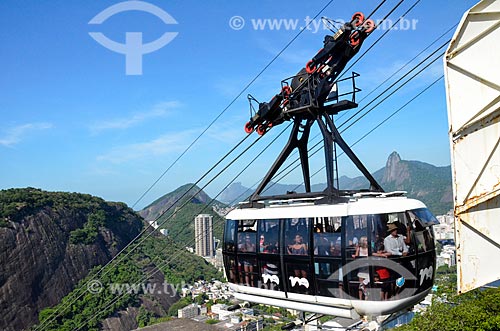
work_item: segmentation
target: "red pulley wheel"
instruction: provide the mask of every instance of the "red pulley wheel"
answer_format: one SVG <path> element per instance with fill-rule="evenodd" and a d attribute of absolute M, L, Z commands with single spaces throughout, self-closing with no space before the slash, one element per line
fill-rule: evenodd
<path fill-rule="evenodd" d="M 350 37 L 350 43 L 352 47 L 353 47 L 357 46 L 360 42 L 359 34 L 356 30 Z"/>
<path fill-rule="evenodd" d="M 309 62 L 308 61 L 305 67 L 306 71 L 308 74 L 312 74 L 316 69 L 316 66 L 311 67 L 311 66 L 313 62 L 311 59 Z"/>
<path fill-rule="evenodd" d="M 358 27 L 359 26 L 363 23 L 364 19 L 364 14 L 361 12 L 355 12 L 352 17 L 352 21 L 357 21 L 354 24 L 354 26 Z"/>
<path fill-rule="evenodd" d="M 373 20 L 369 19 L 364 22 L 365 33 L 371 33 L 375 28 L 375 22 Z"/>
<path fill-rule="evenodd" d="M 265 134 L 266 133 L 266 129 L 265 126 L 261 125 L 260 124 L 257 128 L 257 130 L 256 130 L 259 135 L 261 136 Z"/>
<path fill-rule="evenodd" d="M 285 97 L 290 95 L 292 91 L 291 87 L 287 85 L 286 85 L 282 87 L 282 90 L 283 94 Z"/>
<path fill-rule="evenodd" d="M 245 125 L 244 130 L 245 128 L 245 132 L 249 134 L 253 132 L 254 130 L 253 126 L 249 123 L 251 122 L 247 122 Z"/>

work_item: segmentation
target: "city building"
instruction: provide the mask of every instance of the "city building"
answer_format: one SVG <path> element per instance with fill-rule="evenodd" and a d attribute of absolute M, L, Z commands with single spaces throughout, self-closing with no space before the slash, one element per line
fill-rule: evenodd
<path fill-rule="evenodd" d="M 446 265 L 451 268 L 451 267 L 456 265 L 456 247 L 453 245 L 444 245 L 440 254 L 437 258 L 437 267 L 441 266 L 442 265 Z"/>
<path fill-rule="evenodd" d="M 205 257 L 214 257 L 214 248 L 213 225 L 213 217 L 208 214 L 201 214 L 195 217 L 195 253 L 200 256 Z"/>
<path fill-rule="evenodd" d="M 193 318 L 199 315 L 199 309 L 198 305 L 194 304 L 192 304 L 178 310 L 178 318 L 184 318 L 188 319 L 189 318 Z"/>
<path fill-rule="evenodd" d="M 212 313 L 218 315 L 218 319 L 222 321 L 231 318 L 229 317 L 235 313 L 231 311 L 228 311 L 228 306 L 224 304 L 214 304 L 216 305 L 212 305 L 211 310 Z"/>

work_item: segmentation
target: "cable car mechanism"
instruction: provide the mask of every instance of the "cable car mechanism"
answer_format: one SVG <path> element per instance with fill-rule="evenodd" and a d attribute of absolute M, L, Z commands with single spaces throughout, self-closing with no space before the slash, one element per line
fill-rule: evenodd
<path fill-rule="evenodd" d="M 288 142 L 249 200 L 228 214 L 224 232 L 223 252 L 226 275 L 237 299 L 323 315 L 357 318 L 361 315 L 376 316 L 398 313 L 421 301 L 431 289 L 434 281 L 435 253 L 432 225 L 439 223 L 422 202 L 404 197 L 404 192 L 386 193 L 342 138 L 333 121 L 333 116 L 344 110 L 356 108 L 355 95 L 359 90 L 355 84 L 356 72 L 347 78 L 337 79 L 349 60 L 356 55 L 364 41 L 376 27 L 359 12 L 354 14 L 351 21 L 342 25 L 335 34 L 325 36 L 323 48 L 296 75 L 281 82 L 281 91 L 268 102 L 259 103 L 249 94 L 251 117 L 244 130 L 250 134 L 255 130 L 260 136 L 286 121 L 294 121 Z M 305 192 L 274 196 L 261 196 L 262 192 L 296 147 L 299 153 Z M 326 188 L 323 192 L 311 192 L 307 145 L 311 128 L 316 122 L 322 134 L 325 154 Z M 339 190 L 336 146 L 340 147 L 367 180 L 369 187 L 364 190 Z M 337 88 L 341 82 L 352 83 L 352 91 L 340 95 Z"/>

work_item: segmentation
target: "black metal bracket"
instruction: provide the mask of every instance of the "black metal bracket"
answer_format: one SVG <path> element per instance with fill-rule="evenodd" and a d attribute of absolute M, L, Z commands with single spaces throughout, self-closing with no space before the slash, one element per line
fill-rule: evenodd
<path fill-rule="evenodd" d="M 344 140 L 335 125 L 332 117 L 342 111 L 358 107 L 355 101 L 355 93 L 360 90 L 355 86 L 354 79 L 360 75 L 353 73 L 351 77 L 345 79 L 352 79 L 353 91 L 341 95 L 352 95 L 351 100 L 339 100 L 324 100 L 330 104 L 317 107 L 313 102 L 302 107 L 291 109 L 287 114 L 294 122 L 288 141 L 275 161 L 264 177 L 254 193 L 250 197 L 248 203 L 240 206 L 244 208 L 251 207 L 256 208 L 265 207 L 261 201 L 274 199 L 321 198 L 316 200 L 317 204 L 343 202 L 347 200 L 346 196 L 361 191 L 342 191 L 339 187 L 337 166 L 336 145 L 341 149 L 368 181 L 370 185 L 369 189 L 362 191 L 385 192 L 382 188 Z M 298 150 L 301 167 L 305 193 L 298 193 L 292 192 L 285 195 L 261 196 L 264 190 L 290 155 L 296 149 Z M 309 165 L 308 145 L 311 128 L 316 122 L 319 127 L 323 140 L 327 184 L 325 190 L 321 192 L 311 192 L 311 179 Z"/>

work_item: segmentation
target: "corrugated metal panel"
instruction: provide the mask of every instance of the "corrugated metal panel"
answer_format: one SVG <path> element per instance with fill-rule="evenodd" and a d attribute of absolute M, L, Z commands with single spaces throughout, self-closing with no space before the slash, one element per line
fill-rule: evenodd
<path fill-rule="evenodd" d="M 500 278 L 500 266 L 497 262 L 500 258 L 500 29 L 500 1 L 486 0 L 480 2 L 464 15 L 445 56 L 445 69 L 452 165 L 454 183 L 455 217 L 455 233 L 457 246 L 458 290 L 464 292 L 489 283 Z"/>

